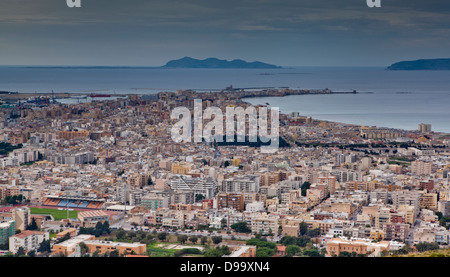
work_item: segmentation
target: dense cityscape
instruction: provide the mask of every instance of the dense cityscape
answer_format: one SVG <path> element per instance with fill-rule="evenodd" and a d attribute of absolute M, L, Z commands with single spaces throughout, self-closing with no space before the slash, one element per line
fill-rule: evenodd
<path fill-rule="evenodd" d="M 68 104 L 59 103 L 48 96 L 28 101 L 14 101 L 0 106 L 0 255 L 11 257 L 246 257 L 337 257 L 448 256 L 450 216 L 449 156 L 450 134 L 432 132 L 432 125 L 418 122 L 418 129 L 413 131 L 322 121 L 297 113 L 280 114 L 280 147 L 275 154 L 262 153 L 259 144 L 209 143 L 174 143 L 171 137 L 171 128 L 176 121 L 171 118 L 172 109 L 187 106 L 192 112 L 195 99 L 201 99 L 204 107 L 250 107 L 245 98 L 252 97 L 334 93 L 328 89 L 315 91 L 282 89 L 244 90 L 230 88 L 212 93 L 184 90 L 146 95 L 131 94 L 117 99 Z"/>

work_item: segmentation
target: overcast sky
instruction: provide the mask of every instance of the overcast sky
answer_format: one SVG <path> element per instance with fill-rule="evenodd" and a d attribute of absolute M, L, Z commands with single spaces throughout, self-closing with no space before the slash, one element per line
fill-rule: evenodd
<path fill-rule="evenodd" d="M 365 0 L 82 0 L 82 8 L 68 8 L 65 0 L 0 0 L 0 65 L 101 65 L 154 66 L 163 65 L 169 60 L 189 56 L 200 59 L 211 57 L 226 59 L 240 58 L 249 61 L 261 61 L 283 66 L 386 66 L 396 61 L 424 58 L 450 58 L 450 1 L 426 0 L 382 0 L 382 8 L 368 8 Z"/>

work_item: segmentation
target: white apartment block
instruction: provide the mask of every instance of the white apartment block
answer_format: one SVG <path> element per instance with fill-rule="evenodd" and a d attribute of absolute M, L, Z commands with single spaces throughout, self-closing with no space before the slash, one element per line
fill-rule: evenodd
<path fill-rule="evenodd" d="M 9 251 L 15 254 L 21 246 L 26 253 L 33 250 L 36 250 L 43 241 L 49 239 L 49 233 L 45 232 L 33 231 L 25 230 L 20 233 L 10 237 L 9 240 Z"/>

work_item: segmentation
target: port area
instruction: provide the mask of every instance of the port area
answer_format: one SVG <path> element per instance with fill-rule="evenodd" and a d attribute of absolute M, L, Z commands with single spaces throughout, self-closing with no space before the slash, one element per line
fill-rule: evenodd
<path fill-rule="evenodd" d="M 93 94 L 91 93 L 67 93 L 65 92 L 53 93 L 49 92 L 51 93 L 7 93 L 1 94 L 0 92 L 0 100 L 8 101 L 12 101 L 27 100 L 31 98 L 50 98 L 61 99 L 72 98 L 85 97 L 89 97 Z M 111 95 L 108 94 L 103 97 L 118 96 L 116 97 L 126 96 L 122 94 L 117 94 Z M 95 93 L 94 97 L 100 97 L 104 95 L 96 94 Z"/>

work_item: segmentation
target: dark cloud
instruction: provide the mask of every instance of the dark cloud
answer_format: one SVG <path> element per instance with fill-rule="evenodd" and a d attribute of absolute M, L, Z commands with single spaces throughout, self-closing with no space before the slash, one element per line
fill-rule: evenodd
<path fill-rule="evenodd" d="M 436 0 L 382 0 L 382 8 L 368 8 L 365 0 L 122 0 L 82 0 L 82 8 L 68 8 L 63 0 L 3 0 L 0 12 L 0 64 L 34 64 L 159 65 L 170 59 L 188 55 L 203 58 L 213 56 L 223 58 L 241 58 L 249 60 L 258 60 L 283 65 L 383 65 L 403 59 L 426 58 L 449 56 L 450 36 L 450 3 Z"/>

